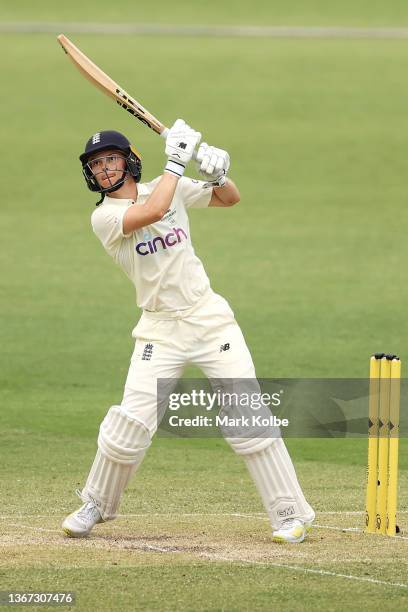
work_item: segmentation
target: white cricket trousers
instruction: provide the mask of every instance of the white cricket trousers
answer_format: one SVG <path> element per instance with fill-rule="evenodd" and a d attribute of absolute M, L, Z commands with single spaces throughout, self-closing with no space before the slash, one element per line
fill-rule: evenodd
<path fill-rule="evenodd" d="M 210 290 L 198 303 L 186 311 L 166 313 L 152 313 L 144 311 L 132 334 L 136 341 L 125 386 L 122 406 L 128 414 L 143 422 L 153 436 L 157 428 L 157 379 L 180 379 L 186 364 L 193 364 L 199 367 L 207 378 L 255 378 L 255 370 L 251 356 L 240 328 L 229 305 L 223 297 Z"/>
<path fill-rule="evenodd" d="M 189 363 L 198 366 L 208 379 L 256 379 L 253 361 L 240 328 L 226 299 L 209 290 L 193 307 L 188 310 L 162 313 L 144 311 L 132 334 L 135 339 L 135 346 L 128 373 L 121 405 L 112 407 L 101 426 L 98 442 L 98 452 L 82 494 L 83 501 L 93 498 L 98 504 L 104 520 L 115 518 L 123 491 L 142 459 L 158 426 L 157 403 L 157 379 L 178 379 L 182 376 L 184 367 Z M 297 479 L 292 463 L 282 439 L 259 438 L 254 440 L 227 439 L 236 453 L 242 455 L 262 499 L 271 521 L 272 528 L 278 528 L 285 518 L 296 517 L 313 521 L 314 513 L 304 497 Z"/>

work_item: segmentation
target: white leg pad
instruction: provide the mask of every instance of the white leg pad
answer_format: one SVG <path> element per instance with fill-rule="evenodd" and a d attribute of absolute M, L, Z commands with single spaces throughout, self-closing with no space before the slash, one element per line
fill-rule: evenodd
<path fill-rule="evenodd" d="M 111 407 L 101 425 L 98 440 L 98 450 L 84 488 L 81 493 L 83 501 L 95 500 L 104 520 L 109 520 L 115 518 L 123 492 L 134 473 L 142 461 L 146 451 L 152 442 L 149 431 L 142 422 L 128 416 L 120 405 Z"/>
<path fill-rule="evenodd" d="M 269 517 L 272 529 L 277 530 L 286 518 L 297 518 L 306 522 L 313 521 L 315 515 L 313 510 L 306 500 L 299 484 L 293 464 L 282 438 L 271 439 L 265 438 L 263 439 L 253 439 L 252 444 L 255 452 L 250 452 L 251 443 L 248 439 L 240 441 L 236 446 L 231 445 L 237 453 L 242 455 L 251 476 L 257 488 Z"/>

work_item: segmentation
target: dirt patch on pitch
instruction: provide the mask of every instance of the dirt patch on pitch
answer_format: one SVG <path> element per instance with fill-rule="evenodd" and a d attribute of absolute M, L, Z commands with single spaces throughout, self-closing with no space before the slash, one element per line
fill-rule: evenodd
<path fill-rule="evenodd" d="M 113 546 L 119 549 L 130 550 L 143 550 L 147 552 L 172 553 L 215 553 L 219 550 L 214 546 L 207 546 L 200 542 L 196 544 L 191 543 L 191 537 L 189 542 L 175 537 L 170 534 L 162 534 L 154 536 L 149 536 L 137 537 L 133 536 L 117 537 L 109 534 L 101 538 L 91 538 L 99 543 L 103 541 L 106 546 L 107 542 L 111 548 Z"/>
<path fill-rule="evenodd" d="M 164 563 L 191 561 L 269 564 L 290 564 L 302 567 L 321 567 L 385 578 L 389 580 L 395 579 L 395 572 L 403 575 L 407 557 L 408 540 L 367 535 L 361 532 L 341 530 L 342 526 L 346 529 L 357 528 L 360 516 L 351 524 L 350 518 L 337 516 L 325 517 L 326 528 L 315 528 L 305 542 L 299 545 L 283 545 L 272 542 L 268 524 L 253 517 L 246 517 L 241 521 L 224 517 L 192 517 L 187 521 L 177 517 L 157 517 L 148 516 L 124 519 L 98 526 L 88 538 L 70 539 L 61 532 L 58 519 L 50 519 L 45 527 L 43 518 L 30 521 L 2 521 L 3 534 L 0 538 L 0 544 L 4 551 L 0 564 L 4 566 L 39 565 L 55 562 L 80 566 L 115 565 L 139 565 L 147 562 Z"/>

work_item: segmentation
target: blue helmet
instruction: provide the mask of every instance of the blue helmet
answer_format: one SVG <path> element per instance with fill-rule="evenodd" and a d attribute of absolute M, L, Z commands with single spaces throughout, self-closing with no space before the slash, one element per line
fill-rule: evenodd
<path fill-rule="evenodd" d="M 102 194 L 102 201 L 105 194 L 113 192 L 120 188 L 125 182 L 128 173 L 134 178 L 136 182 L 140 182 L 142 168 L 141 157 L 139 153 L 134 149 L 127 138 L 122 134 L 113 130 L 96 132 L 87 142 L 85 146 L 85 151 L 81 154 L 79 158 L 82 164 L 82 170 L 87 185 L 90 190 L 94 192 L 98 192 Z M 109 149 L 116 149 L 124 153 L 126 164 L 126 169 L 123 173 L 122 177 L 111 186 L 104 188 L 99 185 L 88 163 L 89 158 L 95 153 L 101 152 Z"/>

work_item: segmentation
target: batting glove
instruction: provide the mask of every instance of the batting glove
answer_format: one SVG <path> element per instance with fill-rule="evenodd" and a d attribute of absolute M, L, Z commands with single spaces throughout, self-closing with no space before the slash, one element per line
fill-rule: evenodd
<path fill-rule="evenodd" d="M 226 181 L 226 175 L 230 166 L 230 158 L 227 151 L 211 146 L 206 143 L 202 143 L 198 149 L 197 156 L 198 172 L 213 186 L 223 186 Z"/>
<path fill-rule="evenodd" d="M 165 167 L 165 171 L 173 174 L 179 177 L 183 175 L 186 165 L 191 159 L 195 148 L 201 139 L 201 133 L 197 132 L 188 125 L 181 119 L 177 119 L 173 126 L 169 130 L 166 140 L 165 152 L 168 157 L 167 163 Z"/>

